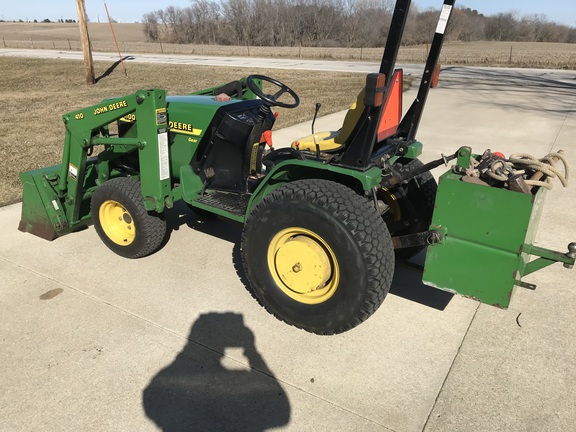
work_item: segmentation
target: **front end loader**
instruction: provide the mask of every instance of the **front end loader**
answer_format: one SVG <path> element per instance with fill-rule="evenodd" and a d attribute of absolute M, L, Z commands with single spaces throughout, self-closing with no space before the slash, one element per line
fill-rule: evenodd
<path fill-rule="evenodd" d="M 24 192 L 20 230 L 51 240 L 93 224 L 99 237 L 114 253 L 127 258 L 140 258 L 158 251 L 166 236 L 165 212 L 178 201 L 186 202 L 198 215 L 213 215 L 243 224 L 241 254 L 251 293 L 268 311 L 289 324 L 319 334 L 337 334 L 355 327 L 376 311 L 389 291 L 396 259 L 408 259 L 427 248 L 424 281 L 430 285 L 506 308 L 515 286 L 533 287 L 521 277 L 558 261 L 571 268 L 576 260 L 576 244 L 572 243 L 567 253 L 555 252 L 532 245 L 548 179 L 555 174 L 554 159 L 563 160 L 562 153 L 530 165 L 486 150 L 481 156 L 464 146 L 451 155 L 423 164 L 418 158 L 423 148 L 416 135 L 455 0 L 445 0 L 416 99 L 402 117 L 402 70 L 394 67 L 412 1 L 397 0 L 380 70 L 367 76 L 365 86 L 350 109 L 340 129 L 297 138 L 289 148 L 273 149 L 271 136 L 275 120 L 272 107 L 297 108 L 300 99 L 290 87 L 270 77 L 255 74 L 222 86 L 182 96 L 167 96 L 165 90 L 143 90 L 63 115 L 65 138 L 62 164 L 21 174 Z M 436 182 L 429 170 L 454 160 L 456 164 Z M 503 222 L 502 208 L 515 215 Z M 495 271 L 482 271 L 487 265 Z"/>

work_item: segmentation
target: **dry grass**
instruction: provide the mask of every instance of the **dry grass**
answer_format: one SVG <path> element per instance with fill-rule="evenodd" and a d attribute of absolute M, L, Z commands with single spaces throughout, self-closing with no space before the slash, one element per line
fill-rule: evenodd
<path fill-rule="evenodd" d="M 85 85 L 84 68 L 82 61 L 47 60 L 0 57 L 0 89 L 0 102 L 5 110 L 0 123 L 0 206 L 19 201 L 22 187 L 18 177 L 19 172 L 60 163 L 64 134 L 64 129 L 61 119 L 63 113 L 95 104 L 104 98 L 128 94 L 140 89 L 155 88 L 167 89 L 168 94 L 182 94 L 217 85 L 254 73 L 260 73 L 274 77 L 286 83 L 298 93 L 302 102 L 296 110 L 281 109 L 275 128 L 279 128 L 311 119 L 316 101 L 321 102 L 323 115 L 348 107 L 363 84 L 364 78 L 363 74 L 315 72 L 313 81 L 308 71 L 258 70 L 172 65 L 129 64 L 129 76 L 125 77 L 120 67 L 93 86 Z M 110 65 L 96 62 L 96 76 L 103 74 Z"/>
<path fill-rule="evenodd" d="M 121 51 L 125 53 L 159 53 L 228 56 L 240 56 L 348 60 L 380 61 L 383 48 L 331 48 L 216 46 L 149 43 L 143 32 L 143 24 L 114 24 Z M 494 42 L 445 43 L 440 60 L 442 64 L 481 66 L 527 67 L 559 69 L 576 69 L 576 45 L 555 43 Z M 81 50 L 79 31 L 76 24 L 38 23 L 0 23 L 0 47 L 17 48 L 32 48 L 70 50 Z M 89 28 L 92 44 L 95 51 L 108 52 L 116 52 L 108 23 L 90 23 Z M 402 47 L 399 54 L 399 63 L 423 63 L 426 57 L 428 45 Z"/>
<path fill-rule="evenodd" d="M 63 139 L 62 113 L 94 104 L 107 97 L 127 94 L 142 88 L 164 88 L 171 94 L 183 94 L 229 81 L 253 73 L 261 73 L 275 77 L 293 87 L 302 98 L 301 107 L 295 110 L 281 110 L 282 114 L 277 123 L 277 127 L 284 127 L 311 118 L 315 101 L 323 102 L 322 113 L 326 114 L 346 108 L 362 85 L 363 75 L 353 74 L 314 72 L 312 80 L 307 71 L 256 70 L 194 66 L 130 64 L 129 78 L 124 77 L 119 68 L 92 88 L 84 84 L 84 70 L 82 62 L 20 59 L 0 57 L 0 101 L 7 110 L 0 120 L 0 206 L 17 201 L 21 198 L 21 187 L 17 173 L 60 162 Z M 446 44 L 441 59 L 442 64 L 559 68 L 576 69 L 576 45 L 567 44 L 479 42 Z M 158 44 L 146 42 L 141 24 L 116 24 L 115 29 L 123 52 L 208 54 L 222 56 L 238 56 L 245 55 L 271 57 L 380 60 L 382 49 L 302 48 L 236 47 Z M 0 47 L 81 50 L 77 24 L 64 24 L 0 23 Z M 95 51 L 115 51 L 108 24 L 90 23 L 90 33 Z M 400 63 L 422 63 L 426 57 L 427 46 L 402 48 L 399 57 Z M 96 63 L 96 75 L 103 74 L 110 64 Z"/>

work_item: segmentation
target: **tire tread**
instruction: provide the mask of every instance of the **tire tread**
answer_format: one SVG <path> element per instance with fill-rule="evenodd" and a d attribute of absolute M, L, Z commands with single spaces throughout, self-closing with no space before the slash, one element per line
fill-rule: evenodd
<path fill-rule="evenodd" d="M 246 243 L 246 236 L 250 233 L 252 225 L 256 223 L 259 211 L 271 204 L 278 202 L 287 202 L 291 200 L 298 199 L 319 205 L 329 210 L 352 234 L 356 240 L 362 252 L 368 271 L 368 288 L 362 307 L 352 319 L 340 327 L 324 331 L 312 331 L 321 334 L 335 334 L 347 331 L 363 322 L 375 312 L 385 299 L 391 284 L 394 268 L 394 254 L 391 239 L 386 226 L 381 218 L 369 201 L 342 184 L 326 180 L 313 179 L 309 180 L 301 180 L 289 183 L 269 194 L 258 204 L 249 216 L 242 234 L 241 243 L 242 252 Z M 254 289 L 250 286 L 249 290 L 258 303 L 279 319 L 283 320 L 261 300 Z M 242 261 L 249 280 L 250 276 L 244 253 L 242 253 Z M 297 323 L 291 322 L 294 326 L 310 331 Z"/>
<path fill-rule="evenodd" d="M 103 241 L 107 245 L 116 253 L 126 258 L 135 259 L 144 257 L 152 254 L 158 250 L 163 242 L 166 235 L 166 224 L 165 220 L 157 215 L 152 215 L 145 208 L 142 199 L 140 182 L 134 178 L 128 177 L 117 177 L 106 182 L 97 189 L 93 197 L 91 205 L 91 211 L 95 225 L 96 230 L 99 236 Z M 135 210 L 134 214 L 132 215 L 134 219 L 141 222 L 138 227 L 139 232 L 141 232 L 144 239 L 143 244 L 137 248 L 122 247 L 122 249 L 114 248 L 110 247 L 108 238 L 100 226 L 99 222 L 95 216 L 99 210 L 99 206 L 107 199 L 116 195 L 125 198 L 126 202 L 116 199 L 120 204 L 132 207 L 131 213 Z"/>

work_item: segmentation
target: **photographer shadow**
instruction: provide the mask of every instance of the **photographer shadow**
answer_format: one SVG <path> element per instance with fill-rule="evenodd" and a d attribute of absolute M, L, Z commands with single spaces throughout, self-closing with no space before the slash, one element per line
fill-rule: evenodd
<path fill-rule="evenodd" d="M 291 410 L 287 395 L 256 349 L 254 334 L 244 324 L 242 315 L 234 313 L 208 313 L 200 316 L 191 329 L 187 344 L 172 363 L 156 374 L 143 392 L 143 407 L 148 417 L 165 432 L 174 431 L 248 431 L 259 432 L 288 424 Z"/>

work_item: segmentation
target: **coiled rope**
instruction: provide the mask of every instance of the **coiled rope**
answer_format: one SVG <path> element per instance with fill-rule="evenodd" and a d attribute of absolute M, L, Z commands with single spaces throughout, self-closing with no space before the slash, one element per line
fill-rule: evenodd
<path fill-rule="evenodd" d="M 542 158 L 538 159 L 531 155 L 524 153 L 519 153 L 513 154 L 506 160 L 502 159 L 494 161 L 485 173 L 488 176 L 499 181 L 506 182 L 511 176 L 518 175 L 526 175 L 525 183 L 532 187 L 538 186 L 548 189 L 552 189 L 552 182 L 554 178 L 558 179 L 564 187 L 568 187 L 569 174 L 570 174 L 568 162 L 562 151 L 550 153 Z M 563 173 L 554 166 L 555 160 L 561 161 L 563 166 Z M 545 176 L 544 180 L 540 179 Z"/>

